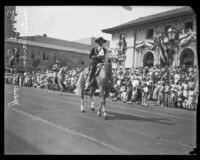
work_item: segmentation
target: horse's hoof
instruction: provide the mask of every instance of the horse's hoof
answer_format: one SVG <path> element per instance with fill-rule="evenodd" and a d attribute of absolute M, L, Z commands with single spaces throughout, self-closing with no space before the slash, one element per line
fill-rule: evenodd
<path fill-rule="evenodd" d="M 83 109 L 80 111 L 83 113 L 86 111 Z"/>
<path fill-rule="evenodd" d="M 91 108 L 91 111 L 95 111 L 95 108 Z"/>
<path fill-rule="evenodd" d="M 107 115 L 105 115 L 104 118 L 106 121 L 108 119 Z"/>

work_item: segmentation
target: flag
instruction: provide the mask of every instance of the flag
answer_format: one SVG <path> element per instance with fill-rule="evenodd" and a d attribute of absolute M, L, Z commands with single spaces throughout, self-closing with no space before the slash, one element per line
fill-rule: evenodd
<path fill-rule="evenodd" d="M 132 7 L 130 6 L 123 6 L 121 7 L 129 11 L 132 11 Z"/>
<path fill-rule="evenodd" d="M 160 51 L 160 55 L 164 63 L 168 66 L 169 66 L 168 60 L 168 56 L 166 51 L 166 47 L 165 46 L 162 38 L 160 37 L 159 36 L 158 45 L 159 46 L 161 53 Z"/>

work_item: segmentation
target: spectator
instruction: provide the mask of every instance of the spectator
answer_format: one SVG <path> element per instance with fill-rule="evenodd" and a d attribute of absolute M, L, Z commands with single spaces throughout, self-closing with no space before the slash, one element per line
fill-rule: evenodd
<path fill-rule="evenodd" d="M 160 107 L 163 107 L 164 101 L 164 93 L 165 85 L 163 81 L 161 81 L 161 85 L 159 90 L 158 99 L 158 104 L 162 106 Z"/>
<path fill-rule="evenodd" d="M 146 108 L 147 104 L 148 90 L 148 87 L 146 83 L 144 83 L 142 91 L 142 106 L 145 106 Z"/>
<path fill-rule="evenodd" d="M 195 103 L 194 99 L 195 95 L 194 88 L 190 87 L 189 89 L 189 93 L 187 94 L 189 94 L 188 103 L 188 109 L 190 110 L 194 110 L 195 109 L 194 105 Z"/>
<path fill-rule="evenodd" d="M 165 106 L 167 106 L 168 107 L 170 103 L 170 94 L 171 86 L 170 86 L 168 81 L 167 80 L 164 90 L 164 98 L 165 98 L 164 102 Z"/>

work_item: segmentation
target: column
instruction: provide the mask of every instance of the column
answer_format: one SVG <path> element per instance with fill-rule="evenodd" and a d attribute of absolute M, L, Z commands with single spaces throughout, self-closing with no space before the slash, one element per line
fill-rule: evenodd
<path fill-rule="evenodd" d="M 134 67 L 137 67 L 137 61 L 138 55 L 137 57 L 138 52 L 135 48 L 134 53 Z"/>
<path fill-rule="evenodd" d="M 158 59 L 158 55 L 156 51 L 155 49 L 153 53 L 155 54 L 153 54 L 154 56 L 154 67 L 158 62 L 157 63 Z"/>
<path fill-rule="evenodd" d="M 179 52 L 177 48 L 175 50 L 174 60 L 173 67 L 176 66 L 178 66 L 178 56 Z"/>

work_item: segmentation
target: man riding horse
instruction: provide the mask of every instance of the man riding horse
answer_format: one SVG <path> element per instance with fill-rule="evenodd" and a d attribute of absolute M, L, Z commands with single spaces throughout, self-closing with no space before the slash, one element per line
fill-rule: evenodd
<path fill-rule="evenodd" d="M 17 67 L 18 62 L 19 64 L 19 55 L 16 48 L 11 51 L 11 56 L 9 53 L 10 58 L 9 56 L 8 62 L 11 70 L 11 72 L 16 71 Z"/>
<path fill-rule="evenodd" d="M 87 91 L 85 92 L 91 91 L 87 94 L 89 94 L 91 101 L 91 110 L 94 111 L 95 109 L 94 110 L 93 93 L 94 95 L 96 89 L 98 88 L 101 99 L 101 101 L 100 105 L 97 110 L 97 115 L 100 116 L 101 114 L 101 110 L 102 108 L 104 120 L 105 119 L 107 119 L 106 106 L 106 98 L 110 96 L 109 95 L 112 90 L 113 86 L 112 69 L 112 59 L 114 56 L 111 50 L 107 52 L 107 49 L 103 47 L 103 44 L 107 41 L 100 37 L 95 41 L 98 45 L 99 46 L 92 48 L 89 58 L 90 57 L 92 61 L 89 68 L 89 76 L 87 76 L 88 70 L 88 68 L 85 68 L 80 74 L 76 85 L 77 87 L 77 95 L 80 95 L 81 101 L 81 106 L 80 104 L 81 112 L 85 112 L 83 104 L 85 89 L 87 89 Z M 98 73 L 96 73 L 97 68 L 98 69 Z M 100 63 L 103 65 L 98 65 Z"/>
<path fill-rule="evenodd" d="M 90 90 L 94 84 L 95 80 L 95 74 L 97 67 L 97 66 L 99 63 L 103 63 L 105 59 L 105 57 L 107 50 L 104 46 L 103 48 L 103 44 L 106 43 L 106 40 L 102 38 L 104 37 L 100 37 L 94 41 L 99 45 L 96 47 L 92 48 L 92 49 L 90 53 L 89 58 L 92 60 L 89 68 L 89 74 L 87 80 L 86 79 L 85 90 L 86 92 Z"/>
<path fill-rule="evenodd" d="M 59 62 L 60 61 L 56 60 L 56 64 L 54 64 L 52 70 L 54 73 L 54 84 L 53 89 L 55 86 L 56 84 L 59 88 L 58 79 L 57 75 L 60 69 Z"/>

